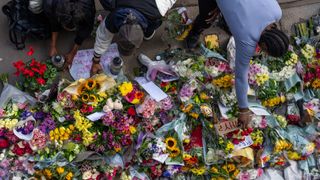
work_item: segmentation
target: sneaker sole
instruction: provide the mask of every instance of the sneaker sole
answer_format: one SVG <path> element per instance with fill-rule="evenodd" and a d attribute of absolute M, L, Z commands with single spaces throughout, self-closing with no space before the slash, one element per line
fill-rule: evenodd
<path fill-rule="evenodd" d="M 155 30 L 152 34 L 153 35 L 151 35 L 148 37 L 144 37 L 144 40 L 149 41 L 147 40 L 151 40 L 154 36 L 156 32 Z"/>

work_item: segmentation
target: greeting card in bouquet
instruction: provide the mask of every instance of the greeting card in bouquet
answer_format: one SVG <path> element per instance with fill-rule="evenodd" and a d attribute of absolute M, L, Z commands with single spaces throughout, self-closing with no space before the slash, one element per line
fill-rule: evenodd
<path fill-rule="evenodd" d="M 90 73 L 92 64 L 92 60 L 94 52 L 94 50 L 92 49 L 85 49 L 87 50 L 82 50 L 78 51 L 74 59 L 71 67 L 69 72 L 74 80 L 78 80 L 82 78 L 85 79 L 90 78 Z M 110 75 L 108 66 L 112 59 L 119 56 L 119 53 L 118 48 L 116 43 L 110 45 L 107 51 L 101 58 L 101 64 L 105 73 Z"/>

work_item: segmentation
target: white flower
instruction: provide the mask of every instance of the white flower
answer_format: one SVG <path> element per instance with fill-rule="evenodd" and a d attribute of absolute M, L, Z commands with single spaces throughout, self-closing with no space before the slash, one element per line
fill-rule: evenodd
<path fill-rule="evenodd" d="M 92 175 L 92 172 L 90 171 L 85 171 L 82 175 L 82 179 L 85 180 L 90 179 Z"/>

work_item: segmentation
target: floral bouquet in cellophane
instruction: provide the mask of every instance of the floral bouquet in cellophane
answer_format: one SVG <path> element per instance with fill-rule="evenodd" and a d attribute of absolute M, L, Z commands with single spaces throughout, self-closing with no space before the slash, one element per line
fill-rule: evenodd
<path fill-rule="evenodd" d="M 43 91 L 49 88 L 50 85 L 54 83 L 54 81 L 57 76 L 57 70 L 52 64 L 47 62 L 43 63 L 34 59 L 32 59 L 32 60 L 26 63 L 25 63 L 21 60 L 14 63 L 13 64 L 16 69 L 16 71 L 15 75 L 20 77 L 22 81 L 21 87 L 26 90 L 32 92 Z"/>

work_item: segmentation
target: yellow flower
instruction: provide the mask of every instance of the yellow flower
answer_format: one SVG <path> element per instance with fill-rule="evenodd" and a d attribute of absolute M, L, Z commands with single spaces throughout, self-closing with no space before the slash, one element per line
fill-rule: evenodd
<path fill-rule="evenodd" d="M 131 103 L 134 104 L 139 104 L 140 102 L 140 100 L 135 98 Z"/>
<path fill-rule="evenodd" d="M 77 90 L 78 94 L 82 95 L 83 92 L 84 94 L 86 87 L 85 89 L 85 84 L 83 83 L 81 84 L 80 84 Z"/>
<path fill-rule="evenodd" d="M 172 137 L 169 137 L 165 139 L 166 147 L 167 149 L 171 151 L 175 149 L 177 145 L 177 140 L 176 139 Z"/>
<path fill-rule="evenodd" d="M 232 151 L 234 148 L 234 144 L 229 141 L 227 144 L 226 149 L 226 151 Z"/>
<path fill-rule="evenodd" d="M 114 147 L 114 149 L 116 152 L 120 152 L 121 151 L 121 147 Z"/>
<path fill-rule="evenodd" d="M 89 97 L 89 101 L 92 102 L 97 102 L 97 100 L 96 96 L 91 94 Z"/>
<path fill-rule="evenodd" d="M 206 169 L 203 165 L 202 167 L 194 168 L 191 169 L 191 172 L 196 175 L 200 176 L 204 174 L 206 171 Z"/>
<path fill-rule="evenodd" d="M 63 174 L 64 172 L 64 168 L 62 167 L 57 167 L 56 170 L 59 175 Z"/>
<path fill-rule="evenodd" d="M 95 135 L 95 134 L 88 131 L 85 132 L 84 131 L 82 137 L 83 143 L 85 146 L 89 146 L 94 140 L 93 136 Z"/>
<path fill-rule="evenodd" d="M 199 115 L 200 114 L 196 113 L 193 112 L 188 114 L 195 119 L 198 119 Z"/>
<path fill-rule="evenodd" d="M 192 156 L 186 153 L 183 154 L 183 159 L 188 159 L 192 158 Z"/>
<path fill-rule="evenodd" d="M 82 94 L 81 98 L 83 102 L 87 102 L 89 100 L 90 96 L 86 93 Z"/>
<path fill-rule="evenodd" d="M 179 148 L 176 147 L 172 149 L 170 154 L 169 157 L 174 158 L 180 155 L 180 151 L 181 152 Z"/>
<path fill-rule="evenodd" d="M 106 93 L 104 92 L 99 92 L 98 95 L 103 98 L 107 98 L 108 97 Z"/>
<path fill-rule="evenodd" d="M 88 90 L 93 90 L 96 86 L 97 85 L 96 81 L 92 79 L 88 79 L 85 83 L 85 88 Z"/>
<path fill-rule="evenodd" d="M 223 169 L 227 172 L 228 172 L 228 170 L 227 165 L 223 165 L 222 168 Z"/>
<path fill-rule="evenodd" d="M 217 168 L 213 166 L 210 170 L 212 174 L 213 173 L 215 174 L 219 172 Z"/>
<path fill-rule="evenodd" d="M 135 134 L 136 132 L 136 128 L 134 126 L 130 126 L 129 129 L 131 134 Z"/>
<path fill-rule="evenodd" d="M 73 178 L 73 174 L 74 173 L 70 172 L 66 175 L 65 179 L 67 180 L 71 180 Z"/>
<path fill-rule="evenodd" d="M 185 139 L 182 141 L 186 144 L 189 144 L 190 143 L 190 139 L 188 138 L 186 139 Z"/>
<path fill-rule="evenodd" d="M 292 160 L 296 161 L 300 160 L 301 156 L 296 152 L 290 151 L 287 153 L 289 159 Z"/>
<path fill-rule="evenodd" d="M 236 168 L 234 164 L 229 164 L 227 165 L 228 171 L 229 172 L 231 172 L 235 170 Z"/>
<path fill-rule="evenodd" d="M 200 95 L 200 99 L 203 100 L 208 100 L 210 98 L 206 93 L 202 92 Z"/>
<path fill-rule="evenodd" d="M 78 100 L 78 96 L 76 95 L 72 95 L 72 100 L 74 101 Z"/>
<path fill-rule="evenodd" d="M 233 178 L 235 178 L 239 175 L 240 171 L 239 169 L 236 169 L 234 173 L 233 174 Z"/>
<path fill-rule="evenodd" d="M 49 179 L 53 178 L 52 177 L 52 172 L 48 169 L 44 169 L 43 172 L 44 176 Z"/>
<path fill-rule="evenodd" d="M 133 91 L 133 86 L 131 82 L 126 82 L 122 83 L 119 87 L 120 93 L 121 91 L 122 96 L 125 96 L 132 91 Z"/>

